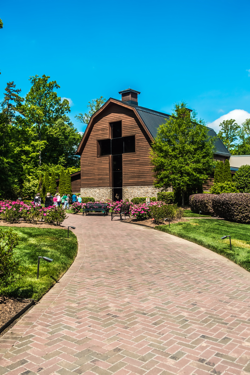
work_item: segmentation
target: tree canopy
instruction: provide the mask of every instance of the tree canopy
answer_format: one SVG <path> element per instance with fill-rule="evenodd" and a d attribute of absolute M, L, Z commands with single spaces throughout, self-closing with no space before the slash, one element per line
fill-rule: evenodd
<path fill-rule="evenodd" d="M 240 128 L 240 127 L 233 118 L 229 120 L 225 120 L 221 122 L 219 126 L 220 126 L 221 130 L 219 131 L 218 136 L 219 137 L 230 152 L 234 150 L 236 146 L 236 142 L 238 137 L 238 132 Z"/>
<path fill-rule="evenodd" d="M 94 99 L 88 103 L 87 108 L 88 106 L 89 110 L 86 114 L 79 113 L 79 115 L 76 115 L 75 118 L 81 122 L 87 125 L 88 125 L 89 122 L 92 116 L 95 112 L 99 110 L 106 101 L 106 100 L 102 95 L 100 98 Z"/>
<path fill-rule="evenodd" d="M 175 106 L 175 111 L 165 123 L 159 127 L 157 135 L 152 145 L 152 163 L 154 167 L 155 177 L 154 185 L 165 190 L 172 186 L 175 191 L 180 191 L 182 198 L 182 204 L 184 204 L 184 194 L 190 188 L 198 188 L 201 184 L 207 180 L 213 169 L 214 164 L 213 159 L 214 139 L 208 136 L 208 129 L 204 126 L 202 122 L 197 120 L 195 115 L 191 114 L 184 103 Z"/>

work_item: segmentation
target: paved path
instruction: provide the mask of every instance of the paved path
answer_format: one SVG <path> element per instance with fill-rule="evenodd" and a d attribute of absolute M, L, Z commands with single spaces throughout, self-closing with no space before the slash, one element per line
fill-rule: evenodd
<path fill-rule="evenodd" d="M 109 217 L 96 216 L 86 217 L 70 215 L 66 222 L 77 227 L 75 231 L 79 240 L 79 252 L 76 260 L 70 269 L 57 285 L 48 292 L 42 300 L 11 329 L 0 339 L 0 347 L 2 358 L 0 362 L 0 374 L 56 374 L 117 375 L 142 374 L 154 375 L 189 374 L 204 375 L 208 374 L 241 375 L 250 373 L 250 304 L 249 300 L 250 284 L 249 274 L 227 260 L 199 246 L 167 234 L 142 227 L 123 223 L 116 221 L 111 222 Z"/>

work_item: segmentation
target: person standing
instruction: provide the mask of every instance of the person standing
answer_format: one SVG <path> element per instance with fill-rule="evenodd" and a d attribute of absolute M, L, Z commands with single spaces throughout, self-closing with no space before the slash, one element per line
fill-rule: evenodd
<path fill-rule="evenodd" d="M 64 206 L 65 209 L 69 209 L 70 197 L 69 193 L 66 197 L 65 201 Z"/>
<path fill-rule="evenodd" d="M 53 202 L 54 206 L 57 206 L 57 194 L 55 194 L 55 196 L 53 198 Z"/>
<path fill-rule="evenodd" d="M 57 204 L 59 208 L 61 204 L 61 197 L 59 192 L 57 195 Z"/>
<path fill-rule="evenodd" d="M 65 210 L 65 204 L 67 197 L 67 196 L 68 195 L 64 194 L 61 199 L 62 204 L 64 207 Z"/>
<path fill-rule="evenodd" d="M 37 193 L 34 199 L 35 206 L 37 206 L 41 204 L 41 200 L 40 193 Z"/>
<path fill-rule="evenodd" d="M 74 193 L 72 196 L 72 203 L 78 202 L 77 201 L 77 197 Z"/>
<path fill-rule="evenodd" d="M 81 194 L 79 194 L 77 199 L 78 203 L 82 203 L 82 199 L 80 195 Z"/>
<path fill-rule="evenodd" d="M 45 206 L 46 208 L 52 206 L 53 204 L 53 203 L 50 193 L 47 193 L 45 200 Z"/>

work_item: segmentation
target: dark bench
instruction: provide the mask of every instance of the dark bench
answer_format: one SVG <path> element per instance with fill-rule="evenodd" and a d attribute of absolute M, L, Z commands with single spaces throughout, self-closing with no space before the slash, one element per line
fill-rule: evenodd
<path fill-rule="evenodd" d="M 84 214 L 84 213 L 93 212 L 101 212 L 105 215 L 107 215 L 108 211 L 108 205 L 105 203 L 86 203 L 86 205 L 87 206 L 83 207 L 83 216 Z"/>
<path fill-rule="evenodd" d="M 121 211 L 118 213 L 112 212 L 111 215 L 111 220 L 113 220 L 113 217 L 116 216 L 120 216 L 120 220 L 123 220 L 122 217 L 124 215 L 126 220 L 126 216 L 130 216 L 130 211 L 129 213 L 130 208 L 130 204 L 124 203 L 121 207 Z"/>

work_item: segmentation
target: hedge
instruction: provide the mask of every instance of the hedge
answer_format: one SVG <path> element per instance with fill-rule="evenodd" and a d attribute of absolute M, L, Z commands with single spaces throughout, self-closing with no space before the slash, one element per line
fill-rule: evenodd
<path fill-rule="evenodd" d="M 221 194 L 217 196 L 214 196 L 213 203 L 213 207 L 215 214 L 227 220 L 236 222 L 241 223 L 250 223 L 250 193 L 229 193 L 225 194 Z"/>
<path fill-rule="evenodd" d="M 136 198 L 132 198 L 131 201 L 132 203 L 137 204 L 146 203 L 146 197 L 134 197 Z M 152 201 L 156 201 L 156 198 L 155 197 L 151 197 L 150 200 L 150 201 L 154 202 Z"/>
<path fill-rule="evenodd" d="M 239 193 L 239 190 L 236 188 L 235 183 L 231 182 L 225 182 L 223 183 L 216 183 L 211 187 L 210 192 L 212 194 L 233 193 Z"/>
<path fill-rule="evenodd" d="M 172 204 L 174 203 L 175 195 L 174 197 L 174 192 L 161 192 L 157 194 L 157 197 L 158 201 L 162 201 L 166 203 L 167 204 Z"/>
<path fill-rule="evenodd" d="M 191 210 L 195 213 L 200 213 L 200 212 L 204 214 L 214 214 L 213 203 L 213 201 L 216 196 L 217 195 L 211 194 L 194 194 L 189 197 L 189 204 L 191 208 Z"/>
<path fill-rule="evenodd" d="M 82 197 L 82 203 L 96 202 L 94 201 L 96 200 L 92 197 Z"/>

